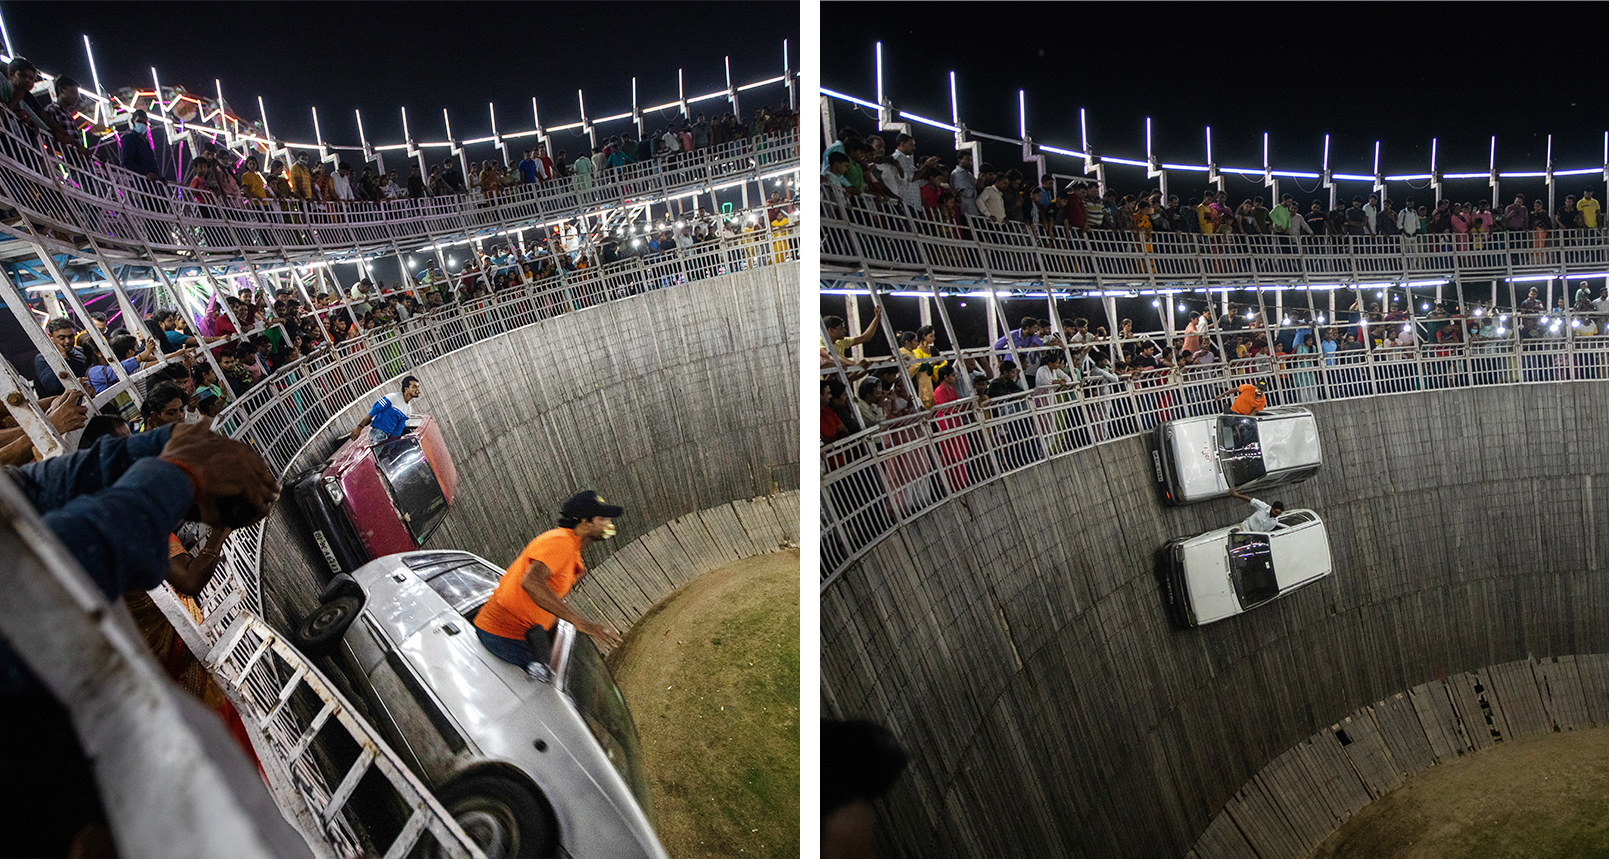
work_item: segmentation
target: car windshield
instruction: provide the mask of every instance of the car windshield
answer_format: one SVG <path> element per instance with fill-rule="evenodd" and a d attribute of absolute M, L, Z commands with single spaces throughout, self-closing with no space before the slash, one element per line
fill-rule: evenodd
<path fill-rule="evenodd" d="M 1278 596 L 1279 589 L 1272 561 L 1270 544 L 1266 534 L 1233 534 L 1230 539 L 1229 556 L 1232 582 L 1243 608 L 1248 608 Z"/>
<path fill-rule="evenodd" d="M 638 738 L 633 719 L 621 693 L 596 647 L 588 636 L 579 634 L 574 637 L 569 656 L 564 689 L 575 703 L 590 731 L 631 790 L 645 814 L 652 818 L 648 787 L 642 768 Z"/>
<path fill-rule="evenodd" d="M 1253 418 L 1241 416 L 1223 416 L 1219 422 L 1219 463 L 1228 485 L 1233 488 L 1245 486 L 1266 475 L 1258 433 L 1258 422 Z"/>
<path fill-rule="evenodd" d="M 435 474 L 425 457 L 416 438 L 406 437 L 388 441 L 375 448 L 376 462 L 407 528 L 417 543 L 422 543 L 439 525 L 448 509 L 447 503 Z"/>
<path fill-rule="evenodd" d="M 475 558 L 463 558 L 456 562 L 438 567 L 418 570 L 419 574 L 436 593 L 456 611 L 467 616 L 476 608 L 485 603 L 496 588 L 502 571 L 491 569 Z"/>

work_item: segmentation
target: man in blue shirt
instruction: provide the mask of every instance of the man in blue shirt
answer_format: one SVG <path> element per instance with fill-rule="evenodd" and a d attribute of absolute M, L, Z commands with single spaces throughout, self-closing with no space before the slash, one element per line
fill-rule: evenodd
<path fill-rule="evenodd" d="M 349 439 L 356 440 L 365 427 L 369 428 L 369 444 L 377 445 L 391 438 L 399 437 L 406 431 L 408 421 L 412 418 L 411 401 L 421 396 L 420 384 L 414 376 L 407 376 L 402 379 L 400 396 L 390 395 L 381 397 L 371 408 L 367 416 L 349 435 Z"/>
<path fill-rule="evenodd" d="M 76 327 L 67 318 L 59 317 L 50 320 L 46 326 L 47 335 L 54 343 L 67 362 L 74 377 L 83 378 L 88 372 L 88 363 L 85 354 L 73 345 L 77 335 Z M 64 393 L 65 386 L 42 353 L 34 358 L 35 390 L 38 397 L 44 398 Z"/>
<path fill-rule="evenodd" d="M 159 181 L 163 179 L 161 165 L 156 149 L 156 136 L 150 127 L 147 114 L 143 109 L 138 109 L 133 112 L 129 131 L 123 133 L 119 139 L 122 166 L 153 181 Z"/>
<path fill-rule="evenodd" d="M 534 159 L 534 150 L 529 149 L 524 152 L 524 157 L 518 164 L 524 184 L 534 184 L 537 180 L 537 165 Z"/>

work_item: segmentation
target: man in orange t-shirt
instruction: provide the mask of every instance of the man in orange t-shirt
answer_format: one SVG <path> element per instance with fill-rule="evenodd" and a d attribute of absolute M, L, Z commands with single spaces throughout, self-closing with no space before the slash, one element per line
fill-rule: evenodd
<path fill-rule="evenodd" d="M 1253 415 L 1262 411 L 1266 405 L 1265 397 L 1256 385 L 1248 383 L 1220 395 L 1219 400 L 1233 395 L 1234 399 L 1231 405 L 1231 412 L 1242 415 Z"/>
<path fill-rule="evenodd" d="M 589 621 L 565 602 L 564 597 L 587 572 L 580 553 L 584 545 L 613 537 L 615 530 L 611 520 L 623 514 L 623 507 L 606 504 L 594 490 L 578 492 L 563 504 L 557 526 L 532 540 L 502 576 L 492 596 L 477 613 L 474 622 L 480 642 L 495 656 L 523 668 L 534 662 L 546 666 L 557 618 L 563 619 L 604 646 L 618 646 L 621 637 L 610 627 Z M 547 633 L 527 640 L 527 632 L 540 626 Z"/>

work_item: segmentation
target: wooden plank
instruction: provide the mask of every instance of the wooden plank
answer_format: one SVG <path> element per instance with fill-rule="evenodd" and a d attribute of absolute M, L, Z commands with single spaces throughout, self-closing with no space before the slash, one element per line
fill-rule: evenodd
<path fill-rule="evenodd" d="M 1377 799 L 1399 786 L 1402 781 L 1402 776 L 1390 755 L 1380 731 L 1365 707 L 1353 715 L 1345 718 L 1329 729 L 1372 796 Z"/>
<path fill-rule="evenodd" d="M 1579 654 L 1574 658 L 1582 689 L 1583 698 L 1590 722 L 1594 726 L 1609 726 L 1609 654 L 1595 654 L 1585 655 Z"/>
<path fill-rule="evenodd" d="M 1482 693 L 1476 692 L 1475 687 L 1482 684 L 1480 678 L 1474 673 L 1462 672 L 1448 677 L 1444 685 L 1463 730 L 1463 735 L 1474 750 L 1481 751 L 1491 747 L 1496 741 L 1493 735 L 1493 722 L 1488 721 L 1490 713 L 1481 703 Z"/>
<path fill-rule="evenodd" d="M 1464 733 L 1463 728 L 1449 699 L 1444 682 L 1434 682 L 1416 686 L 1409 690 L 1409 699 L 1424 729 L 1426 738 L 1436 762 L 1442 763 L 1455 759 L 1471 749 L 1471 743 Z"/>
<path fill-rule="evenodd" d="M 1316 734 L 1298 747 L 1320 795 L 1327 803 L 1332 816 L 1339 825 L 1373 800 L 1339 743 L 1326 730 Z"/>
<path fill-rule="evenodd" d="M 1259 855 L 1238 827 L 1232 816 L 1226 813 L 1221 813 L 1214 818 L 1197 840 L 1191 853 L 1201 859 L 1243 859 Z"/>
<path fill-rule="evenodd" d="M 1544 706 L 1529 659 L 1492 666 L 1487 671 L 1487 675 L 1495 691 L 1505 724 L 1504 738 L 1515 738 L 1551 733 L 1552 723 Z"/>
<path fill-rule="evenodd" d="M 1410 775 L 1434 765 L 1435 757 L 1412 703 L 1406 694 L 1398 693 L 1371 707 L 1372 713 L 1395 763 L 1402 774 Z"/>
<path fill-rule="evenodd" d="M 1230 817 L 1252 848 L 1256 856 L 1295 856 L 1301 854 L 1301 844 L 1270 797 L 1262 780 L 1254 775 L 1225 807 L 1224 814 Z"/>
<path fill-rule="evenodd" d="M 1590 727 L 1590 721 L 1574 656 L 1566 656 L 1540 659 L 1532 663 L 1532 670 L 1550 720 L 1556 730 L 1571 731 Z"/>

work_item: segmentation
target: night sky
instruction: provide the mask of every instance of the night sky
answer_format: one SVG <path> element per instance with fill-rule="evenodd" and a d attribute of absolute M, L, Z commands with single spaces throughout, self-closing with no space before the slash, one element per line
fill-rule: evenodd
<path fill-rule="evenodd" d="M 1386 174 L 1428 172 L 1431 137 L 1438 137 L 1438 164 L 1443 172 L 1486 171 L 1491 135 L 1496 134 L 1499 169 L 1542 170 L 1548 133 L 1553 133 L 1556 170 L 1602 165 L 1605 129 L 1609 129 L 1609 88 L 1602 84 L 1603 51 L 1568 35 L 1581 7 L 1532 3 L 1520 7 L 1479 4 L 1325 4 L 1322 15 L 1296 15 L 1289 4 L 1107 4 L 942 4 L 915 15 L 911 5 L 823 4 L 822 21 L 836 31 L 823 39 L 822 86 L 875 101 L 874 42 L 883 41 L 885 90 L 896 107 L 947 122 L 950 117 L 948 73 L 956 70 L 962 121 L 974 130 L 1017 136 L 1017 89 L 1027 90 L 1028 132 L 1037 142 L 1080 149 L 1078 108 L 1088 109 L 1091 146 L 1098 152 L 1143 160 L 1145 116 L 1153 118 L 1153 148 L 1164 162 L 1205 163 L 1204 127 L 1213 126 L 1213 158 L 1221 165 L 1261 167 L 1263 131 L 1268 131 L 1274 168 L 1318 171 L 1326 132 L 1330 133 L 1333 171 L 1372 174 L 1374 140 L 1381 139 L 1381 166 Z M 1138 168 L 1109 167 L 1118 191 L 1139 192 L 1154 184 Z M 918 132 L 919 151 L 950 159 L 948 131 Z M 1018 149 L 1001 144 L 984 150 L 986 159 L 1016 165 Z M 852 119 L 840 109 L 839 119 L 869 134 L 875 122 L 863 111 Z M 1053 171 L 1079 174 L 1082 162 L 1052 155 Z M 1473 200 L 1487 187 L 1479 180 L 1458 187 Z M 1205 184 L 1175 172 L 1171 183 Z M 1303 196 L 1286 181 L 1280 190 Z"/>
<path fill-rule="evenodd" d="M 103 87 L 150 87 L 152 65 L 165 85 L 182 85 L 192 92 L 209 96 L 220 78 L 225 98 L 242 116 L 257 119 L 257 95 L 264 96 L 270 131 L 278 139 L 300 142 L 314 140 L 310 106 L 316 106 L 326 141 L 354 145 L 359 141 L 353 108 L 362 109 L 365 132 L 372 144 L 403 141 L 399 106 L 407 106 L 411 133 L 419 141 L 445 140 L 441 108 L 451 111 L 454 135 L 462 140 L 491 134 L 488 101 L 495 101 L 500 132 L 532 128 L 531 96 L 536 96 L 544 125 L 560 125 L 579 120 L 576 89 L 585 91 L 589 117 L 629 112 L 634 75 L 641 106 L 677 98 L 676 71 L 682 67 L 688 96 L 725 89 L 724 56 L 730 55 L 735 84 L 781 75 L 785 38 L 795 73 L 799 66 L 799 6 L 795 3 L 408 3 L 50 3 L 7 0 L 0 5 L 14 49 L 47 71 L 68 74 L 88 85 L 90 74 L 81 36 L 89 35 Z M 738 95 L 744 111 L 787 100 L 779 84 Z M 628 120 L 600 126 L 600 136 L 630 129 Z M 725 99 L 700 103 L 709 112 L 726 112 Z"/>

